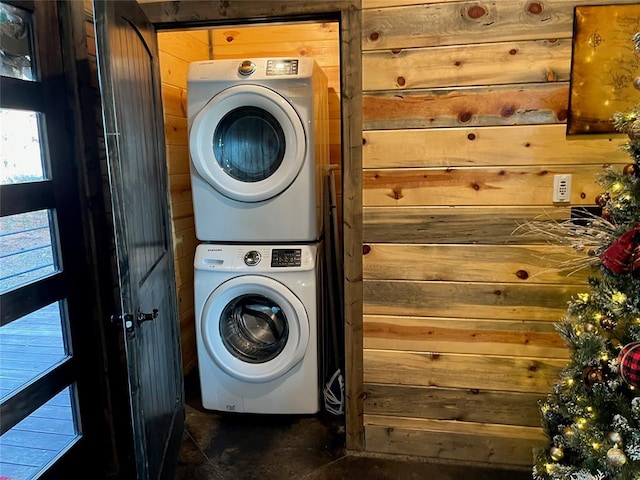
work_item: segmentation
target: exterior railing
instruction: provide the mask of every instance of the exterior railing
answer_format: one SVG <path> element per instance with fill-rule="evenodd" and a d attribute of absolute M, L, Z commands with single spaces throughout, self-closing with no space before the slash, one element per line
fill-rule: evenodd
<path fill-rule="evenodd" d="M 57 270 L 54 261 L 53 246 L 50 240 L 46 243 L 39 243 L 46 238 L 50 239 L 49 230 L 49 225 L 45 225 L 4 232 L 0 234 L 0 287 L 1 292 L 12 289 L 48 275 Z M 23 237 L 29 233 L 37 233 L 41 231 L 46 231 L 47 235 L 38 234 L 34 240 Z M 9 243 L 8 239 L 13 236 L 14 241 Z"/>

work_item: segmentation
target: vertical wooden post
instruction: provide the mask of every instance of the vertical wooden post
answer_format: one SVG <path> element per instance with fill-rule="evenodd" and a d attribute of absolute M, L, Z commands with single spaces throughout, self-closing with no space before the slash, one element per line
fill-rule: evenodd
<path fill-rule="evenodd" d="M 342 102 L 343 162 L 343 230 L 344 234 L 345 354 L 346 435 L 347 450 L 364 450 L 363 399 L 363 329 L 362 241 L 363 237 L 362 218 L 362 98 L 361 51 L 361 8 L 354 6 L 342 11 L 341 26 L 341 54 Z"/>

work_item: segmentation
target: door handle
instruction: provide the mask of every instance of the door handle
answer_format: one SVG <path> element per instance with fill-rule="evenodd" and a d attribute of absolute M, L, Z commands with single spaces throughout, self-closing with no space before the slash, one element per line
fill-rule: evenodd
<path fill-rule="evenodd" d="M 159 312 L 158 309 L 153 309 L 152 313 L 144 313 L 139 310 L 138 309 L 137 315 L 137 319 L 138 325 L 139 325 L 146 321 L 151 321 L 157 318 Z"/>

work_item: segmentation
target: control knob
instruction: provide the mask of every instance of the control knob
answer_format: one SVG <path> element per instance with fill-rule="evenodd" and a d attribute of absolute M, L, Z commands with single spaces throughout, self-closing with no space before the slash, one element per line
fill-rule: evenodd
<path fill-rule="evenodd" d="M 238 68 L 238 71 L 240 75 L 245 76 L 251 75 L 255 70 L 256 68 L 255 64 L 251 61 L 250 60 L 246 60 L 242 62 Z"/>
<path fill-rule="evenodd" d="M 244 257 L 244 261 L 247 266 L 253 266 L 257 265 L 260 261 L 261 260 L 261 256 L 260 252 L 255 250 L 250 250 L 252 251 L 247 252 Z"/>

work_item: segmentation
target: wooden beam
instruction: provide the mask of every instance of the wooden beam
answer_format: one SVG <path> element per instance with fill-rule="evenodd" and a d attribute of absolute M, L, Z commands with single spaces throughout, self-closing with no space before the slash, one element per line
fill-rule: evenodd
<path fill-rule="evenodd" d="M 540 426 L 540 414 L 537 403 L 547 396 L 542 394 L 464 389 L 433 387 L 391 385 L 367 383 L 365 387 L 366 394 L 365 407 L 365 415 L 386 415 L 480 423 L 488 423 L 535 427 Z"/>
<path fill-rule="evenodd" d="M 363 51 L 422 46 L 467 44 L 503 41 L 568 38 L 572 36 L 574 6 L 584 4 L 584 0 L 556 0 L 544 2 L 532 2 L 528 0 L 518 0 L 483 2 L 470 0 L 451 2 L 422 2 L 418 5 L 404 6 L 364 10 L 362 27 Z M 637 0 L 620 0 L 615 3 L 637 3 Z M 412 1 L 403 3 L 416 3 Z"/>
<path fill-rule="evenodd" d="M 550 358 L 569 358 L 569 351 L 563 339 L 557 332 L 553 322 L 513 320 L 409 316 L 365 315 L 364 320 L 364 348 L 369 349 L 388 349 L 418 352 L 429 352 Z"/>
<path fill-rule="evenodd" d="M 554 39 L 453 46 L 366 51 L 363 55 L 363 90 L 393 90 L 455 86 L 490 85 L 566 81 L 570 79 L 571 49 L 571 39 Z"/>
<path fill-rule="evenodd" d="M 346 379 L 345 383 L 346 405 L 346 442 L 348 450 L 364 450 L 363 400 L 365 396 L 363 386 L 363 337 L 362 332 L 363 316 L 362 249 L 363 232 L 362 222 L 362 104 L 361 39 L 360 35 L 361 13 L 359 9 L 351 8 L 343 11 L 341 22 L 341 74 L 342 82 L 341 101 L 342 105 L 343 169 L 342 177 L 344 258 L 344 281 L 345 349 Z"/>
<path fill-rule="evenodd" d="M 270 22 L 280 19 L 290 19 L 294 16 L 321 16 L 336 13 L 360 10 L 360 0 L 331 0 L 320 2 L 295 2 L 283 0 L 265 0 L 253 2 L 248 2 L 241 0 L 231 0 L 222 2 L 215 0 L 202 0 L 198 1 L 165 1 L 145 2 L 140 4 L 149 19 L 159 28 L 168 27 L 175 28 L 176 24 L 211 25 L 213 21 L 218 24 L 224 23 L 235 24 L 243 22 Z M 358 33 L 361 25 L 358 25 Z"/>
<path fill-rule="evenodd" d="M 549 239 L 541 235 L 520 235 L 515 232 L 518 226 L 528 221 L 555 222 L 570 219 L 573 209 L 565 207 L 514 206 L 465 206 L 401 207 L 367 207 L 363 208 L 364 242 L 395 243 L 426 243 L 459 244 L 465 243 L 482 244 L 517 244 L 546 243 Z"/>
<path fill-rule="evenodd" d="M 567 363 L 566 359 L 559 359 L 463 354 L 456 354 L 433 352 L 413 352 L 364 349 L 364 379 L 366 383 L 375 383 L 397 385 L 435 386 L 449 388 L 465 388 L 483 390 L 544 394 L 549 391 L 561 370 Z"/>
<path fill-rule="evenodd" d="M 494 126 L 501 125 L 544 124 L 562 123 L 566 121 L 568 108 L 569 90 L 569 82 L 546 83 L 476 87 L 441 88 L 422 90 L 380 91 L 366 93 L 363 98 L 363 126 L 364 130 L 377 129 L 387 129 Z"/>
<path fill-rule="evenodd" d="M 391 130 L 372 130 L 363 132 L 363 168 L 379 168 L 492 166 L 506 164 L 510 166 L 539 165 L 578 165 L 620 163 L 628 162 L 628 156 L 618 147 L 627 139 L 621 135 L 594 136 L 587 141 L 566 139 L 566 124 L 528 125 Z"/>
<path fill-rule="evenodd" d="M 583 292 L 587 286 L 562 285 L 462 282 L 440 282 L 389 280 L 364 280 L 364 310 L 366 314 L 422 316 L 426 315 L 463 318 L 499 318 L 524 320 L 559 321 L 566 311 L 567 302 L 571 297 Z"/>
<path fill-rule="evenodd" d="M 445 281 L 505 282 L 586 285 L 588 276 L 599 273 L 600 262 L 596 259 L 593 263 L 594 269 L 586 268 L 571 275 L 572 271 L 589 259 L 587 250 L 580 253 L 570 246 L 548 245 L 449 245 L 427 244 L 422 245 L 408 244 L 367 244 L 363 260 L 363 274 L 366 279 L 379 279 Z M 560 267 L 565 261 L 569 267 L 564 271 Z"/>
<path fill-rule="evenodd" d="M 553 174 L 572 174 L 571 204 L 585 206 L 594 205 L 596 197 L 602 192 L 602 187 L 596 184 L 594 178 L 604 170 L 603 165 L 566 166 L 550 165 L 534 167 L 514 167 L 500 166 L 488 168 L 462 167 L 457 168 L 365 170 L 363 174 L 363 205 L 368 206 L 396 206 L 475 205 L 479 206 L 504 205 L 524 206 L 541 205 L 553 206 Z"/>
<path fill-rule="evenodd" d="M 530 467 L 532 448 L 542 446 L 544 438 L 541 429 L 519 426 L 482 424 L 372 415 L 365 416 L 367 451 L 403 455 L 412 455 L 435 458 L 442 460 L 454 461 L 458 464 L 497 464 Z"/>

